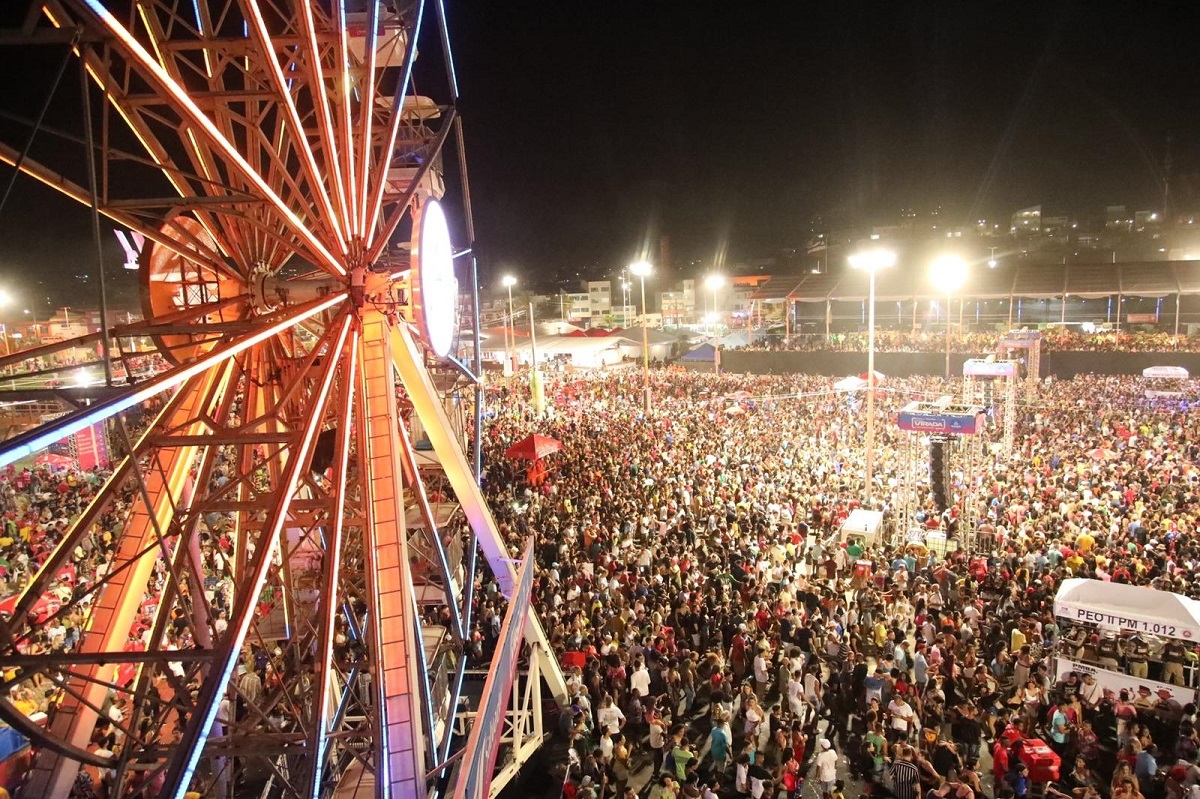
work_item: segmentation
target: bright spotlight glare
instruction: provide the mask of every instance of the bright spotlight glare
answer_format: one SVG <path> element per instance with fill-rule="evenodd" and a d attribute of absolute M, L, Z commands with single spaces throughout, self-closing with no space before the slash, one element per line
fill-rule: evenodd
<path fill-rule="evenodd" d="M 967 266 L 964 260 L 956 255 L 943 255 L 932 262 L 930 269 L 930 277 L 933 284 L 948 293 L 960 289 L 966 281 Z"/>
<path fill-rule="evenodd" d="M 893 266 L 896 261 L 896 253 L 886 249 L 872 249 L 853 254 L 849 258 L 849 262 L 852 268 L 859 269 L 870 272 L 874 272 L 880 269 Z"/>

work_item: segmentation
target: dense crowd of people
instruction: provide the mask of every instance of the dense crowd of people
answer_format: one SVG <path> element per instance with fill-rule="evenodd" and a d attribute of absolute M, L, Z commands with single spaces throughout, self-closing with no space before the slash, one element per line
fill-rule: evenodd
<path fill-rule="evenodd" d="M 484 490 L 513 551 L 536 537 L 536 603 L 571 691 L 559 728 L 570 766 L 552 795 L 663 799 L 891 793 L 900 798 L 1030 797 L 1042 791 L 1073 799 L 1199 799 L 1195 706 L 1174 697 L 1106 692 L 1086 670 L 1055 670 L 1054 655 L 1195 690 L 1194 645 L 1061 624 L 1051 605 L 1064 579 L 1082 576 L 1199 596 L 1200 426 L 1190 411 L 1198 386 L 1184 383 L 1181 396 L 1147 399 L 1140 379 L 1107 377 L 1048 382 L 1019 408 L 1014 452 L 981 440 L 974 469 L 955 463 L 950 505 L 939 507 L 898 429 L 879 424 L 873 486 L 867 491 L 862 394 L 834 391 L 825 377 L 717 375 L 658 370 L 651 374 L 652 410 L 644 412 L 641 372 L 621 370 L 590 376 L 559 374 L 549 379 L 547 414 L 533 413 L 521 377 L 489 387 Z M 48 465 L 6 470 L 0 477 L 0 600 L 12 599 L 107 476 Z M 123 510 L 120 502 L 93 529 L 43 597 L 46 614 L 105 575 Z M 222 625 L 231 590 L 229 517 L 206 518 L 202 543 L 206 600 Z M 961 382 L 924 377 L 888 380 L 879 390 L 878 412 L 884 421 L 910 400 L 962 393 Z M 896 532 L 875 540 L 841 539 L 840 526 L 853 510 L 869 507 L 913 513 Z M 474 656 L 486 658 L 499 633 L 504 601 L 486 585 L 479 595 Z M 252 646 L 236 678 L 242 702 L 254 701 L 274 679 L 269 654 Z M 67 651 L 86 621 L 77 610 L 38 631 L 27 651 Z M 533 431 L 557 438 L 563 449 L 533 467 L 504 457 L 507 447 Z M 53 685 L 14 685 L 8 699 L 27 714 L 44 713 Z M 1030 767 L 1021 746 L 1043 739 L 1063 763 L 1054 779 Z M 121 746 L 117 725 L 101 724 L 95 743 L 111 750 Z M 947 537 L 945 548 L 909 535 L 913 527 Z M 118 699 L 104 714 L 123 719 L 133 710 Z M 146 589 L 149 602 L 166 576 L 156 571 Z M 133 647 L 149 632 L 144 624 L 129 633 Z M 916 483 L 919 496 L 910 504 L 901 493 Z M 222 710 L 222 720 L 245 713 L 242 706 Z M 222 461 L 210 479 L 229 479 Z M 185 637 L 186 621 L 166 633 Z"/>
<path fill-rule="evenodd" d="M 1021 411 L 1015 453 L 990 446 L 974 474 L 957 473 L 953 507 L 941 514 L 924 488 L 913 520 L 962 541 L 968 502 L 978 522 L 978 556 L 880 542 L 842 545 L 839 524 L 865 497 L 862 412 L 857 396 L 832 392 L 827 378 L 660 373 L 652 375 L 653 411 L 642 413 L 640 375 L 630 372 L 596 379 L 563 377 L 547 393 L 555 398 L 547 419 L 532 414 L 515 383 L 495 390 L 488 430 L 487 490 L 514 548 L 528 535 L 537 537 L 538 605 L 573 692 L 561 729 L 573 755 L 566 791 L 576 796 L 659 797 L 798 795 L 806 778 L 809 795 L 830 799 L 857 787 L 898 796 L 1026 796 L 1043 789 L 1074 797 L 1178 797 L 1197 790 L 1194 706 L 1097 693 L 1088 680 L 1052 672 L 1050 658 L 1068 632 L 1080 659 L 1112 666 L 1107 636 L 1062 630 L 1051 609 L 1057 587 L 1071 575 L 1147 585 L 1195 596 L 1198 428 L 1184 400 L 1146 400 L 1136 378 L 1088 378 L 1052 383 Z M 873 496 L 893 510 L 901 504 L 902 432 L 883 426 Z M 530 486 L 525 465 L 504 460 L 504 449 L 533 430 L 564 443 Z M 962 390 L 932 377 L 889 382 L 880 400 L 885 417 L 913 398 Z M 1017 741 L 1044 738 L 1064 763 L 1057 779 L 1027 772 Z M 1194 680 L 1191 647 L 1157 647 L 1152 676 Z"/>
<path fill-rule="evenodd" d="M 1153 331 L 1108 331 L 1088 333 L 1073 329 L 1051 328 L 1043 331 L 1043 348 L 1048 351 L 1157 352 L 1200 352 L 1200 338 Z M 765 340 L 737 348 L 748 350 L 867 352 L 869 338 L 865 332 L 842 332 L 827 335 L 820 333 L 793 334 L 788 340 Z M 940 330 L 936 326 L 932 329 L 912 330 L 876 329 L 875 346 L 877 352 L 939 352 L 945 350 L 946 340 L 944 325 Z M 951 347 L 954 352 L 991 352 L 996 345 L 996 332 L 968 332 L 954 331 L 951 335 Z"/>

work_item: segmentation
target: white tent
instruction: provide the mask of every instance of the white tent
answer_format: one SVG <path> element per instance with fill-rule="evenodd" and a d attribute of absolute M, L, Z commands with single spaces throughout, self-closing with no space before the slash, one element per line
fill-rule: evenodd
<path fill-rule="evenodd" d="M 1089 579 L 1076 578 L 1064 581 L 1055 598 L 1054 614 L 1074 622 L 1095 624 L 1103 628 L 1151 634 L 1194 642 L 1200 641 L 1200 602 L 1175 593 L 1136 586 Z"/>
<path fill-rule="evenodd" d="M 1148 378 L 1169 379 L 1187 379 L 1190 375 L 1186 368 L 1178 366 L 1152 366 L 1143 370 L 1143 376 Z"/>

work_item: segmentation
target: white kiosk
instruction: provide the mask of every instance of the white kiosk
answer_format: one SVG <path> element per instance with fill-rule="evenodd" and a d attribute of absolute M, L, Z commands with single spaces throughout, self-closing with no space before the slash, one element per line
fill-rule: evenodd
<path fill-rule="evenodd" d="M 856 509 L 851 511 L 847 518 L 840 528 L 840 542 L 847 545 L 852 539 L 857 541 L 864 547 L 871 547 L 880 543 L 880 532 L 882 528 L 883 518 L 883 512 L 860 509 Z"/>

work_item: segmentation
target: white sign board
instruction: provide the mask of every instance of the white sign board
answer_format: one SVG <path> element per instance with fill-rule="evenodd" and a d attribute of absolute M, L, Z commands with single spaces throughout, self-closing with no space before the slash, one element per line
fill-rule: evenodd
<path fill-rule="evenodd" d="M 1065 681 L 1069 673 L 1074 672 L 1082 677 L 1088 674 L 1093 674 L 1106 695 L 1111 694 L 1114 698 L 1119 696 L 1122 690 L 1128 691 L 1131 700 L 1136 700 L 1139 695 L 1139 687 L 1146 686 L 1150 692 L 1150 697 L 1147 701 L 1159 702 L 1163 697 L 1158 691 L 1165 691 L 1181 706 L 1195 701 L 1195 691 L 1191 688 L 1145 679 L 1139 679 L 1127 674 L 1110 671 L 1090 664 L 1059 657 L 1056 666 L 1056 681 L 1061 682 Z"/>

